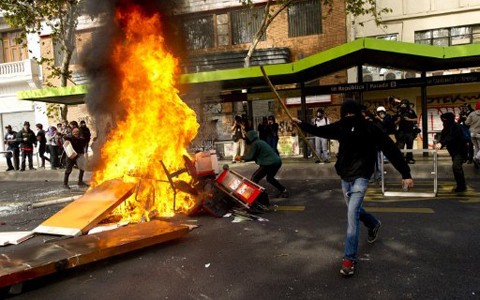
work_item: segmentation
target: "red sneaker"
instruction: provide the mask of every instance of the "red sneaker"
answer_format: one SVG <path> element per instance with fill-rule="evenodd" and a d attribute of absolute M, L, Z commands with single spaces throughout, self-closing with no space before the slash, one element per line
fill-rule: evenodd
<path fill-rule="evenodd" d="M 343 259 L 342 266 L 340 273 L 342 276 L 347 277 L 354 275 L 355 269 L 355 261 L 347 259 Z"/>

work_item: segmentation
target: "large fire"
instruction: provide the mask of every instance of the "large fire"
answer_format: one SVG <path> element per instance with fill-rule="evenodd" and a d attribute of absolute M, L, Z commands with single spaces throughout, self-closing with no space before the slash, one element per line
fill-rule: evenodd
<path fill-rule="evenodd" d="M 173 199 L 174 194 L 161 165 L 161 160 L 168 170 L 175 171 L 184 167 L 183 155 L 187 155 L 186 147 L 196 135 L 199 126 L 194 112 L 178 96 L 178 91 L 175 87 L 175 80 L 177 72 L 177 60 L 166 50 L 164 38 L 162 36 L 160 14 L 147 15 L 135 4 L 116 9 L 116 20 L 124 33 L 125 39 L 116 45 L 114 51 L 114 62 L 121 75 L 121 89 L 119 93 L 118 105 L 126 111 L 126 117 L 118 120 L 101 152 L 104 168 L 95 172 L 92 177 L 92 187 L 107 180 L 120 178 L 125 182 L 139 183 L 137 192 L 113 212 L 134 223 L 142 218 L 148 220 L 150 215 L 172 216 L 174 212 Z M 176 198 L 176 209 L 182 211 L 188 210 L 195 203 L 188 195 L 179 193 Z M 184 172 L 179 178 L 188 181 L 190 176 Z"/>

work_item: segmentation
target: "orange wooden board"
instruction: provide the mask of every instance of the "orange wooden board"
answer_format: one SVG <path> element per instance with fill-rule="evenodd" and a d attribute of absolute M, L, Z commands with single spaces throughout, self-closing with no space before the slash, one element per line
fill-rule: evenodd
<path fill-rule="evenodd" d="M 88 231 L 94 227 L 122 202 L 132 195 L 135 185 L 131 183 L 125 183 L 120 180 L 109 180 L 96 187 L 89 190 L 84 195 L 68 205 L 57 213 L 45 221 L 32 231 L 36 233 L 71 236 L 77 236 Z"/>
<path fill-rule="evenodd" d="M 183 237 L 190 231 L 186 225 L 177 225 L 163 221 L 155 220 L 149 222 L 133 224 L 113 230 L 89 235 L 84 235 L 50 243 L 21 248 L 13 253 L 0 255 L 0 288 L 6 287 L 32 279 L 93 262 L 110 257 L 150 246 Z"/>

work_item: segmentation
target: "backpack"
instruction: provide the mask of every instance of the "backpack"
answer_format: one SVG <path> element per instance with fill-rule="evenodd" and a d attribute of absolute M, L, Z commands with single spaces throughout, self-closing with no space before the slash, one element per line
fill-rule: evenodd
<path fill-rule="evenodd" d="M 462 140 L 466 143 L 470 143 L 471 141 L 471 134 L 468 127 L 462 124 L 459 125 L 459 126 L 461 130 Z"/>

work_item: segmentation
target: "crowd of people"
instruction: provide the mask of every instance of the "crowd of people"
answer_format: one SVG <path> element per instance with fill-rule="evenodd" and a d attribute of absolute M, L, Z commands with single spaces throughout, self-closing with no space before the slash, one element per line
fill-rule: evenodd
<path fill-rule="evenodd" d="M 84 152 L 86 152 L 91 139 L 91 133 L 84 120 L 79 123 L 76 121 L 58 123 L 56 126 L 50 126 L 45 130 L 42 124 L 39 123 L 35 125 L 35 133 L 31 128 L 30 121 L 25 121 L 21 130 L 15 132 L 10 124 L 5 127 L 6 131 L 4 138 L 4 142 L 6 146 L 6 152 L 7 171 L 25 171 L 28 163 L 28 169 L 32 170 L 36 170 L 33 165 L 33 155 L 36 147 L 39 158 L 39 168 L 46 168 L 46 161 L 50 162 L 50 168 L 53 170 L 66 167 L 67 160 L 63 147 L 64 142 L 72 136 L 72 133 L 75 128 L 79 129 L 80 137 L 85 140 L 85 147 Z"/>
<path fill-rule="evenodd" d="M 7 172 L 17 170 L 22 172 L 27 169 L 27 163 L 29 170 L 36 170 L 33 165 L 33 157 L 35 148 L 37 149 L 39 161 L 39 168 L 46 169 L 46 161 L 50 162 L 50 169 L 54 170 L 59 169 L 65 169 L 65 174 L 64 187 L 69 189 L 68 182 L 68 177 L 77 161 L 84 153 L 88 153 L 88 148 L 91 138 L 91 133 L 84 120 L 79 123 L 76 121 L 58 123 L 56 126 L 50 126 L 45 130 L 42 124 L 35 124 L 36 132 L 32 130 L 29 121 L 25 121 L 21 130 L 15 132 L 10 124 L 5 127 L 6 131 L 4 138 L 7 152 L 6 154 Z M 69 157 L 64 148 L 69 142 L 75 151 L 76 157 Z M 79 182 L 79 186 L 87 186 L 83 181 L 83 170 L 80 168 Z"/>

